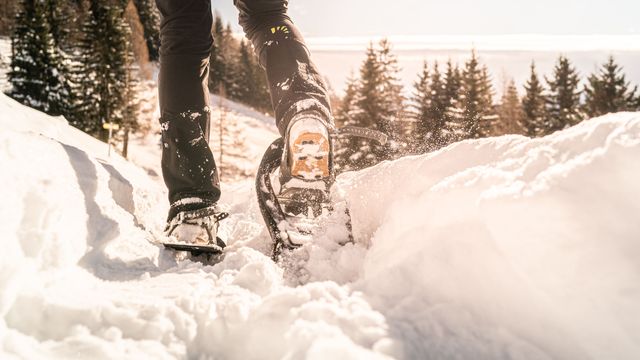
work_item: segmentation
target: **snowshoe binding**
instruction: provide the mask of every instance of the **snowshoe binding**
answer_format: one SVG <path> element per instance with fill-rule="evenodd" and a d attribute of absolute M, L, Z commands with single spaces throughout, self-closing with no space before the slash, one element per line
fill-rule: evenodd
<path fill-rule="evenodd" d="M 283 250 L 297 248 L 311 241 L 319 226 L 319 219 L 328 215 L 333 211 L 330 195 L 330 190 L 335 178 L 333 151 L 334 138 L 341 135 L 347 135 L 367 137 L 383 143 L 387 140 L 385 135 L 371 130 L 351 127 L 336 129 L 317 112 L 307 111 L 296 115 L 290 122 L 284 137 L 274 141 L 265 153 L 259 168 L 256 183 L 259 204 L 261 212 L 273 241 L 273 259 L 277 261 Z M 350 233 L 350 220 L 345 225 Z M 352 241 L 351 237 L 344 242 Z M 279 171 L 279 176 L 274 175 Z"/>
<path fill-rule="evenodd" d="M 217 236 L 220 221 L 228 217 L 228 213 L 218 212 L 216 205 L 206 207 L 197 209 L 180 211 L 168 222 L 165 230 L 165 234 L 168 238 L 163 244 L 166 248 L 178 251 L 185 251 L 197 256 L 203 254 L 211 254 L 216 255 L 221 254 L 226 246 L 225 242 Z"/>

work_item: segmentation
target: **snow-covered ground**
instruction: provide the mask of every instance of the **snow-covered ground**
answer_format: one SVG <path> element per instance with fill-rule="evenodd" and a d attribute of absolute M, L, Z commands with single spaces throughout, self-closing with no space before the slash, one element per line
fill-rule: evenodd
<path fill-rule="evenodd" d="M 68 126 L 64 119 L 47 117 L 0 94 L 0 249 L 0 358 L 52 359 L 83 358 L 342 359 L 637 359 L 640 355 L 640 151 L 640 113 L 622 113 L 591 120 L 549 137 L 533 140 L 515 136 L 460 142 L 435 153 L 388 162 L 361 172 L 341 175 L 334 190 L 336 202 L 349 204 L 357 244 L 337 245 L 346 235 L 338 227 L 330 228 L 313 243 L 296 252 L 286 266 L 273 263 L 269 257 L 269 239 L 257 209 L 252 178 L 228 177 L 222 200 L 232 214 L 221 230 L 230 243 L 225 259 L 214 267 L 176 258 L 151 242 L 158 238 L 166 212 L 165 192 L 157 176 L 148 176 L 157 157 L 154 140 L 137 143 L 131 152 L 141 168 L 117 156 L 107 158 L 105 145 Z M 242 150 L 243 169 L 253 166 L 274 134 L 268 119 L 229 104 L 225 116 L 243 129 Z"/>

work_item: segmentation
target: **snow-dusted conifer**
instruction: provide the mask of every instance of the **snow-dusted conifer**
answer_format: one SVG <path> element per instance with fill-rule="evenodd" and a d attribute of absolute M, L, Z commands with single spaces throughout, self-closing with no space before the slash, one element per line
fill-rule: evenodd
<path fill-rule="evenodd" d="M 430 74 L 428 63 L 425 61 L 423 65 L 422 71 L 418 74 L 418 78 L 414 85 L 413 93 L 411 99 L 411 103 L 412 115 L 416 122 L 416 132 L 414 136 L 414 146 L 418 152 L 426 152 L 434 135 L 434 122 L 430 115 L 432 99 L 431 72 Z"/>
<path fill-rule="evenodd" d="M 588 84 L 584 87 L 585 95 L 585 100 L 584 109 L 586 114 L 591 117 L 596 117 L 604 114 L 630 110 L 634 110 L 634 105 L 635 95 L 637 91 L 637 86 L 630 90 L 630 85 L 620 67 L 611 55 L 607 63 L 603 64 L 598 73 L 591 74 L 588 79 Z"/>
<path fill-rule="evenodd" d="M 334 118 L 336 126 L 340 127 L 352 125 L 357 125 L 356 119 L 358 118 L 359 110 L 357 102 L 359 87 L 359 81 L 352 72 L 347 80 L 345 93 L 334 112 Z M 346 138 L 340 138 L 336 144 L 336 150 L 334 154 L 335 158 L 335 166 L 337 171 L 341 172 L 355 169 L 354 160 L 358 159 L 357 153 L 359 144 L 358 139 Z"/>
<path fill-rule="evenodd" d="M 82 63 L 85 74 L 82 85 L 83 93 L 82 110 L 86 120 L 82 125 L 83 130 L 106 139 L 106 132 L 102 128 L 103 123 L 112 122 L 121 126 L 126 122 L 125 115 L 125 110 L 135 98 L 128 95 L 131 90 L 131 77 L 133 55 L 129 40 L 129 28 L 123 15 L 124 9 L 119 2 L 109 1 L 91 0 L 83 30 L 84 36 L 82 44 Z"/>
<path fill-rule="evenodd" d="M 525 130 L 523 124 L 524 114 L 521 101 L 514 80 L 511 78 L 502 96 L 498 111 L 499 121 L 497 122 L 492 135 L 519 134 L 524 134 Z"/>
<path fill-rule="evenodd" d="M 546 111 L 546 99 L 543 86 L 540 81 L 536 72 L 535 63 L 532 62 L 530 76 L 524 87 L 525 90 L 525 94 L 522 100 L 522 106 L 524 113 L 523 123 L 525 130 L 525 135 L 532 137 L 543 136 L 546 132 L 548 117 Z"/>
<path fill-rule="evenodd" d="M 247 43 L 253 83 L 255 93 L 252 95 L 251 106 L 263 112 L 272 113 L 273 111 L 270 95 L 269 86 L 267 79 L 265 70 L 259 63 L 257 56 L 254 56 L 255 52 L 251 43 Z"/>
<path fill-rule="evenodd" d="M 375 118 L 382 112 L 380 103 L 374 100 L 379 100 L 381 96 L 380 91 L 380 84 L 382 81 L 382 70 L 376 50 L 371 43 L 367 50 L 365 59 L 360 69 L 360 84 L 356 102 L 361 111 L 357 120 L 358 125 L 378 129 L 378 122 Z"/>
<path fill-rule="evenodd" d="M 549 89 L 547 100 L 547 111 L 549 118 L 546 131 L 547 134 L 569 127 L 576 124 L 581 121 L 583 117 L 580 112 L 580 98 L 581 92 L 578 88 L 579 82 L 579 77 L 577 72 L 566 56 L 560 56 L 554 69 L 554 73 L 552 79 L 546 78 Z"/>
<path fill-rule="evenodd" d="M 217 12 L 214 16 L 214 23 L 212 31 L 214 42 L 210 57 L 209 88 L 211 92 L 218 94 L 223 93 L 225 97 L 245 104 L 265 112 L 273 112 L 269 94 L 269 90 L 265 72 L 259 63 L 251 43 L 236 38 L 230 25 L 225 26 L 220 15 Z"/>
<path fill-rule="evenodd" d="M 381 112 L 377 118 L 381 130 L 389 135 L 391 140 L 388 146 L 384 147 L 374 144 L 374 151 L 379 153 L 380 159 L 386 159 L 398 157 L 406 154 L 410 152 L 409 144 L 412 136 L 412 124 L 408 121 L 404 105 L 405 99 L 403 92 L 403 87 L 400 76 L 400 69 L 397 58 L 392 52 L 392 45 L 388 39 L 382 39 L 379 44 L 378 53 L 379 61 L 381 65 L 382 76 L 381 81 Z"/>
<path fill-rule="evenodd" d="M 425 152 L 440 148 L 446 144 L 446 132 L 447 110 L 451 103 L 446 93 L 446 82 L 441 73 L 437 62 L 433 64 L 433 68 L 429 71 L 428 64 L 425 62 L 422 72 L 419 75 L 418 80 L 414 85 L 414 94 L 412 98 L 413 115 L 416 122 L 417 137 L 419 138 L 419 144 L 415 150 L 419 152 Z"/>
<path fill-rule="evenodd" d="M 155 61 L 159 60 L 160 38 L 160 33 L 159 29 L 160 25 L 160 14 L 155 4 L 155 0 L 134 0 L 134 3 L 138 11 L 138 14 L 144 30 L 144 36 L 149 54 L 149 58 L 151 61 Z"/>
<path fill-rule="evenodd" d="M 251 62 L 252 53 L 251 55 L 246 42 L 243 40 L 240 45 L 237 63 L 237 68 L 234 83 L 235 87 L 232 90 L 233 99 L 236 99 L 248 104 L 254 103 L 255 97 L 255 90 L 253 74 L 253 68 Z"/>
<path fill-rule="evenodd" d="M 224 33 L 224 26 L 223 21 L 219 13 L 216 12 L 214 16 L 214 24 L 212 32 L 214 38 L 214 42 L 212 47 L 210 59 L 209 87 L 212 92 L 218 94 L 220 90 L 221 85 L 223 85 L 226 74 L 226 67 L 224 49 L 222 41 Z"/>
<path fill-rule="evenodd" d="M 433 124 L 433 133 L 431 138 L 429 150 L 441 148 L 447 144 L 446 132 L 447 110 L 451 103 L 451 99 L 447 96 L 446 89 L 446 83 L 439 69 L 438 62 L 434 63 L 431 75 L 431 97 L 429 111 L 429 116 L 432 120 Z"/>
<path fill-rule="evenodd" d="M 461 132 L 462 139 L 469 138 L 478 138 L 489 136 L 494 123 L 497 119 L 493 105 L 493 92 L 489 76 L 486 67 L 481 66 L 474 50 L 470 59 L 466 62 L 465 67 L 462 73 L 462 85 L 460 89 L 458 106 L 460 119 L 459 123 L 462 125 Z"/>
<path fill-rule="evenodd" d="M 487 65 L 483 65 L 481 73 L 481 97 L 483 106 L 482 111 L 483 115 L 479 125 L 480 132 L 479 137 L 488 137 L 493 135 L 492 131 L 496 126 L 499 121 L 499 117 L 497 111 L 497 107 L 494 103 L 494 99 L 495 93 Z"/>
<path fill-rule="evenodd" d="M 48 11 L 46 2 L 35 0 L 23 0 L 16 17 L 15 27 L 11 37 L 12 46 L 11 69 L 9 73 L 9 80 L 12 86 L 9 95 L 24 104 L 43 111 L 52 115 L 62 115 L 60 96 L 63 90 L 63 82 L 61 70 L 62 62 L 60 51 L 52 34 L 47 15 Z"/>
<path fill-rule="evenodd" d="M 140 124 L 138 120 L 140 112 L 140 97 L 141 89 L 140 78 L 141 78 L 139 65 L 134 60 L 131 52 L 128 52 L 126 59 L 127 68 L 125 74 L 124 108 L 122 112 L 122 129 L 121 133 L 122 147 L 122 154 L 126 159 L 128 156 L 128 149 L 130 134 L 139 130 L 140 130 Z"/>
<path fill-rule="evenodd" d="M 446 114 L 443 138 L 447 143 L 453 142 L 458 140 L 464 138 L 463 133 L 462 112 L 460 106 L 460 97 L 462 82 L 462 76 L 458 64 L 454 65 L 450 59 L 447 61 L 447 69 L 445 74 L 444 95 L 447 102 L 445 113 Z"/>
<path fill-rule="evenodd" d="M 220 50 L 225 62 L 225 72 L 223 75 L 222 81 L 226 90 L 227 96 L 232 99 L 239 99 L 241 91 L 239 89 L 241 85 L 238 82 L 241 72 L 239 59 L 240 53 L 240 42 L 235 38 L 230 24 L 227 24 L 222 34 L 220 42 Z"/>
<path fill-rule="evenodd" d="M 389 131 L 393 128 L 394 122 L 402 118 L 404 110 L 404 98 L 402 94 L 402 85 L 400 77 L 400 70 L 397 58 L 391 51 L 391 44 L 387 39 L 383 39 L 379 44 L 378 56 L 381 68 L 381 79 L 382 111 L 379 115 L 378 119 L 380 128 Z"/>
<path fill-rule="evenodd" d="M 398 130 L 398 122 L 404 115 L 404 99 L 402 95 L 402 86 L 399 79 L 399 69 L 396 58 L 391 52 L 391 46 L 388 40 L 382 40 L 376 48 L 372 43 L 367 50 L 365 59 L 360 69 L 360 84 L 355 103 L 358 111 L 353 120 L 358 126 L 371 128 L 385 133 L 392 138 L 388 146 L 381 146 L 374 142 L 366 140 L 359 141 L 359 149 L 352 158 L 360 168 L 372 165 L 380 161 L 393 157 L 405 148 L 402 135 Z"/>
<path fill-rule="evenodd" d="M 366 52 L 366 57 L 360 68 L 360 85 L 355 103 L 359 111 L 353 121 L 359 126 L 384 131 L 379 125 L 384 121 L 378 117 L 383 113 L 382 105 L 383 103 L 382 86 L 383 77 L 382 70 L 382 64 L 380 63 L 378 54 L 372 42 Z M 356 164 L 357 169 L 372 165 L 382 160 L 380 151 L 374 152 L 373 147 L 370 141 L 362 140 L 358 140 L 358 150 L 351 158 Z"/>
<path fill-rule="evenodd" d="M 356 113 L 357 106 L 356 101 L 358 93 L 359 84 L 358 80 L 352 72 L 347 79 L 345 93 L 334 112 L 335 126 L 340 127 L 354 124 L 353 118 Z"/>

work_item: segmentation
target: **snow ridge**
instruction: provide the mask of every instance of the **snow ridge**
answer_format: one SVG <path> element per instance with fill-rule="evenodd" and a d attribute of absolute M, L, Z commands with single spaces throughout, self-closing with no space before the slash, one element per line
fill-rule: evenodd
<path fill-rule="evenodd" d="M 344 192 L 351 203 L 361 204 L 351 210 L 358 239 L 372 244 L 364 264 L 364 274 L 358 288 L 369 296 L 375 308 L 388 307 L 384 313 L 393 333 L 401 333 L 405 339 L 405 350 L 415 358 L 500 358 L 631 359 L 640 355 L 640 254 L 639 233 L 640 193 L 636 186 L 640 177 L 640 113 L 611 115 L 588 121 L 563 132 L 537 140 L 514 136 L 462 142 L 430 155 L 399 160 L 341 179 L 348 187 Z"/>

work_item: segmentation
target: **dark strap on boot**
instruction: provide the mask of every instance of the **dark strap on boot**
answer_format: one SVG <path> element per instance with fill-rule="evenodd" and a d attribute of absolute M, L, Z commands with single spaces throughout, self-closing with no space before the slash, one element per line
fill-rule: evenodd
<path fill-rule="evenodd" d="M 371 129 L 353 126 L 343 126 L 345 127 L 337 128 L 334 132 L 335 136 L 353 136 L 365 138 L 373 140 L 377 142 L 381 145 L 385 145 L 388 140 L 388 136 L 385 134 L 379 131 Z"/>

